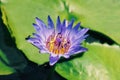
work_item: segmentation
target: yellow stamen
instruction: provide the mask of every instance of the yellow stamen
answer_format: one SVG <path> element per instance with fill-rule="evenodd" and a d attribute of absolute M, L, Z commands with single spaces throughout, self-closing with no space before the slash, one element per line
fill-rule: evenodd
<path fill-rule="evenodd" d="M 67 41 L 64 37 L 63 38 L 61 34 L 56 34 L 58 35 L 50 35 L 46 43 L 46 46 L 49 51 L 55 54 L 63 54 L 67 52 L 70 46 L 70 43 L 68 39 Z"/>

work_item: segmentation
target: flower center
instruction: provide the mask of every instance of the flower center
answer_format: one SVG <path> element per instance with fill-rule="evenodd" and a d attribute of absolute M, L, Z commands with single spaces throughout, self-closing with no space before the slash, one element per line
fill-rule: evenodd
<path fill-rule="evenodd" d="M 68 50 L 71 44 L 70 45 L 70 40 L 64 37 L 63 37 L 61 33 L 59 33 L 55 35 L 55 34 L 50 35 L 47 40 L 46 45 L 47 49 L 51 52 L 55 54 L 63 54 L 67 52 L 68 52 Z"/>

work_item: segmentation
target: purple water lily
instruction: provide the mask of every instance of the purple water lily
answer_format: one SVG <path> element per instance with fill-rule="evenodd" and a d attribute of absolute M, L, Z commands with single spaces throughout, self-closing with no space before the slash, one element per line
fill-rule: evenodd
<path fill-rule="evenodd" d="M 72 20 L 68 23 L 65 19 L 62 23 L 60 20 L 59 15 L 57 19 L 56 28 L 51 18 L 50 17 L 49 15 L 48 18 L 48 25 L 45 25 L 45 23 L 43 21 L 36 17 L 36 23 L 33 24 L 34 27 L 36 31 L 36 33 L 33 33 L 33 37 L 29 37 L 28 36 L 27 41 L 31 43 L 39 49 L 41 53 L 49 53 L 50 55 L 50 59 L 49 57 L 50 61 L 50 65 L 54 65 L 60 58 L 62 56 L 66 58 L 69 58 L 71 55 L 83 52 L 87 51 L 85 50 L 88 50 L 80 45 L 81 43 L 88 35 L 86 35 L 86 32 L 90 29 L 86 28 L 80 29 L 79 26 L 80 28 L 80 23 L 77 24 L 73 27 L 72 28 L 74 21 L 75 20 Z"/>

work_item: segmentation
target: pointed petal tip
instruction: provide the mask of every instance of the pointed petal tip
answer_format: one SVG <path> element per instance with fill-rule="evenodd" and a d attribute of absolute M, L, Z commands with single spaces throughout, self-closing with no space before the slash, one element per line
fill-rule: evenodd
<path fill-rule="evenodd" d="M 56 30 L 58 33 L 61 32 L 61 21 L 59 15 L 56 22 Z"/>
<path fill-rule="evenodd" d="M 58 59 L 59 61 L 59 56 L 55 56 L 57 57 L 50 55 L 49 62 L 49 63 L 52 67 L 56 62 L 57 64 Z"/>
<path fill-rule="evenodd" d="M 38 24 L 32 23 L 33 26 L 36 26 Z"/>
<path fill-rule="evenodd" d="M 89 34 L 87 34 L 86 33 L 85 38 L 89 36 Z"/>
<path fill-rule="evenodd" d="M 48 14 L 48 28 L 54 28 L 54 24 L 50 16 Z"/>
<path fill-rule="evenodd" d="M 78 23 L 79 27 L 81 26 L 81 22 Z"/>
<path fill-rule="evenodd" d="M 49 14 L 48 16 L 50 16 Z"/>
<path fill-rule="evenodd" d="M 57 22 L 60 23 L 61 21 L 60 22 L 60 17 L 58 15 L 57 20 Z"/>
<path fill-rule="evenodd" d="M 66 19 L 64 19 L 63 22 L 64 25 L 66 23 Z"/>
<path fill-rule="evenodd" d="M 50 63 L 49 61 L 49 65 L 52 66 L 56 63 Z"/>
<path fill-rule="evenodd" d="M 61 23 L 60 17 L 58 15 L 57 19 L 57 23 Z"/>
<path fill-rule="evenodd" d="M 69 25 L 73 25 L 75 20 L 73 17 L 71 21 L 70 21 Z"/>
<path fill-rule="evenodd" d="M 35 17 L 35 19 L 40 19 L 37 17 Z"/>
<path fill-rule="evenodd" d="M 24 39 L 26 40 L 30 39 L 30 34 L 29 36 Z"/>
<path fill-rule="evenodd" d="M 89 30 L 89 28 L 83 28 L 85 29 L 83 33 L 85 33 L 86 34 Z M 88 38 L 88 33 L 87 36 Z"/>
<path fill-rule="evenodd" d="M 51 20 L 51 18 L 48 14 L 48 20 Z"/>
<path fill-rule="evenodd" d="M 52 66 L 56 64 L 56 62 L 52 63 L 54 62 L 49 62 L 49 65 Z"/>
<path fill-rule="evenodd" d="M 77 32 L 80 26 L 80 22 L 78 23 L 73 27 L 74 31 L 76 31 Z"/>
<path fill-rule="evenodd" d="M 73 21 L 74 23 L 75 19 L 73 17 L 71 21 Z"/>
<path fill-rule="evenodd" d="M 48 17 L 49 18 L 51 18 L 49 14 Z"/>
<path fill-rule="evenodd" d="M 36 21 L 41 20 L 37 17 L 35 17 L 35 19 Z"/>
<path fill-rule="evenodd" d="M 83 48 L 79 51 L 78 52 L 78 53 L 82 53 L 88 51 L 88 49 L 87 48 Z M 75 52 L 74 54 L 76 54 Z"/>
<path fill-rule="evenodd" d="M 38 36 L 38 34 L 34 33 L 31 34 L 34 36 Z"/>
<path fill-rule="evenodd" d="M 85 28 L 87 32 L 89 29 L 89 28 Z"/>
<path fill-rule="evenodd" d="M 70 55 L 66 54 L 62 56 L 67 59 L 70 58 Z"/>
<path fill-rule="evenodd" d="M 35 19 L 37 24 L 40 25 L 38 24 L 43 24 L 44 23 L 40 18 L 36 17 Z"/>
<path fill-rule="evenodd" d="M 60 16 L 56 17 L 60 19 Z"/>
<path fill-rule="evenodd" d="M 87 48 L 83 48 L 83 52 L 88 51 L 88 49 Z"/>
<path fill-rule="evenodd" d="M 41 31 L 41 29 L 38 24 L 33 23 L 32 25 L 34 26 L 35 30 L 39 32 L 40 29 Z"/>
<path fill-rule="evenodd" d="M 90 28 L 84 28 L 80 30 L 79 34 L 84 34 L 82 35 L 86 34 L 89 29 Z"/>
<path fill-rule="evenodd" d="M 80 53 L 88 51 L 88 49 L 83 47 L 84 48 L 81 48 L 80 52 L 78 53 Z"/>
<path fill-rule="evenodd" d="M 75 21 L 74 18 L 68 23 L 68 25 L 67 29 L 72 29 L 74 22 Z"/>
<path fill-rule="evenodd" d="M 70 22 L 72 25 L 74 23 L 75 19 L 73 17 Z"/>

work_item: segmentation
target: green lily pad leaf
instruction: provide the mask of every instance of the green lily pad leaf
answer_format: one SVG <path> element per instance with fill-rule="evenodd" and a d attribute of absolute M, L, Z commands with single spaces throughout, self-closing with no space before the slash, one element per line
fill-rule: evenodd
<path fill-rule="evenodd" d="M 34 21 L 35 17 L 39 17 L 40 18 L 47 23 L 47 19 L 46 21 L 48 15 L 51 15 L 52 18 L 55 23 L 55 21 L 57 16 L 59 15 L 63 18 L 71 19 L 73 17 L 77 20 L 82 22 L 82 25 L 85 27 L 89 27 L 92 29 L 103 33 L 110 37 L 117 42 L 120 43 L 119 31 L 118 31 L 120 28 L 118 22 L 120 21 L 119 10 L 119 3 L 115 1 L 114 4 L 113 4 L 112 0 L 105 0 L 101 1 L 99 0 L 95 1 L 93 0 L 88 1 L 80 0 L 51 0 L 53 1 L 45 0 L 26 0 L 22 1 L 20 0 L 6 0 L 2 5 L 2 11 L 5 15 L 6 16 L 2 18 L 8 27 L 9 31 L 10 31 L 12 36 L 15 37 L 17 46 L 20 49 L 24 52 L 28 59 L 39 64 L 41 64 L 48 61 L 48 59 L 49 59 L 47 54 L 39 54 L 38 49 L 37 49 L 26 41 L 25 38 L 32 33 L 35 32 L 34 27 L 33 29 L 32 23 L 36 21 Z M 96 8 L 97 5 L 97 10 Z M 6 17 L 7 15 L 7 19 Z"/>
<path fill-rule="evenodd" d="M 103 44 L 94 43 L 90 44 L 86 44 L 86 46 L 89 50 L 85 53 L 84 54 L 82 57 L 76 58 L 72 60 L 66 62 L 60 63 L 56 65 L 56 70 L 60 75 L 69 80 L 119 80 L 120 78 L 119 76 L 120 72 L 120 47 L 116 46 L 110 46 L 106 44 Z"/>
<path fill-rule="evenodd" d="M 34 28 L 31 24 L 35 22 L 35 17 L 39 17 L 41 19 L 45 22 L 47 23 L 47 17 L 49 14 L 52 18 L 54 22 L 55 21 L 58 15 L 59 14 L 55 14 L 60 10 L 62 9 L 60 5 L 61 5 L 60 1 L 56 0 L 51 1 L 47 0 L 23 0 L 25 1 L 17 0 L 7 0 L 6 2 L 2 4 L 2 11 L 5 16 L 3 16 L 4 23 L 6 24 L 8 28 L 11 33 L 12 36 L 15 37 L 16 43 L 18 48 L 22 50 L 24 52 L 28 59 L 34 62 L 39 64 L 43 64 L 45 62 L 49 61 L 48 54 L 40 54 L 38 49 L 26 41 L 25 38 L 29 36 L 30 34 L 31 36 L 33 32 L 35 32 Z M 7 15 L 7 19 L 6 17 Z"/>
<path fill-rule="evenodd" d="M 103 1 L 99 0 L 86 0 L 88 1 L 84 0 L 64 0 L 64 1 L 69 7 L 69 15 L 72 15 L 73 17 L 77 17 L 78 21 L 81 21 L 82 25 L 82 26 L 91 28 L 92 29 L 96 31 L 98 31 L 102 33 L 103 33 L 111 38 L 115 41 L 120 44 L 120 30 L 119 32 L 120 28 L 120 17 L 119 13 L 120 15 L 120 9 L 119 11 L 120 5 L 120 0 L 101 0 Z"/>

